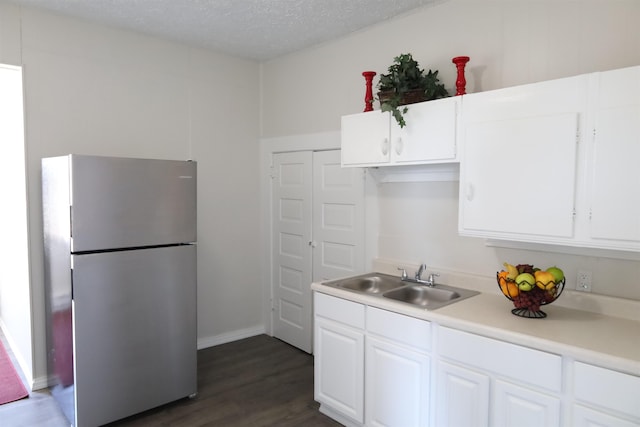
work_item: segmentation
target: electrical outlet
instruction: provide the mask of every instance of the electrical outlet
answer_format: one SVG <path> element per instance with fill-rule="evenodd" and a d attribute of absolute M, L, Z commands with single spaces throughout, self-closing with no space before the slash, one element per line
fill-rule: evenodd
<path fill-rule="evenodd" d="M 576 290 L 584 292 L 591 292 L 592 286 L 592 271 L 579 270 L 577 276 Z"/>

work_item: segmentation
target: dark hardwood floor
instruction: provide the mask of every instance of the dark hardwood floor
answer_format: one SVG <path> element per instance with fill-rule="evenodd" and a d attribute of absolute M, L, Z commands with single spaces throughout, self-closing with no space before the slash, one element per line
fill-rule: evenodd
<path fill-rule="evenodd" d="M 318 411 L 318 405 L 313 399 L 313 357 L 277 339 L 264 335 L 261 335 L 198 351 L 198 395 L 191 399 L 186 398 L 111 424 L 110 427 L 123 426 L 278 426 L 284 427 L 303 426 L 336 426 L 340 425 Z M 0 405 L 0 426 L 31 425 L 18 422 L 12 424 L 11 418 L 5 418 Z M 24 404 L 23 411 L 38 411 L 35 407 L 30 409 L 28 404 Z M 49 424 L 53 427 L 66 424 Z M 47 407 L 45 411 L 53 411 Z"/>

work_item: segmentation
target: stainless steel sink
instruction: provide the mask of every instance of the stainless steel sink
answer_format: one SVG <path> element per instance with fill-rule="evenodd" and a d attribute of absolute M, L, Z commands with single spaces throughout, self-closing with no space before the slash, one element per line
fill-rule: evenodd
<path fill-rule="evenodd" d="M 383 297 L 429 309 L 435 309 L 470 297 L 479 294 L 478 292 L 460 288 L 456 288 L 439 284 L 432 287 L 417 284 L 413 284 L 383 293 Z"/>
<path fill-rule="evenodd" d="M 324 282 L 325 285 L 365 294 L 381 297 L 396 301 L 431 310 L 477 295 L 480 292 L 438 284 L 432 287 L 404 281 L 399 277 L 378 273 L 369 273 L 364 275 Z"/>
<path fill-rule="evenodd" d="M 406 284 L 399 279 L 401 278 L 388 275 L 375 273 L 376 274 L 368 274 L 324 283 L 327 285 L 359 292 L 369 294 L 380 294 L 384 292 L 404 286 Z"/>
<path fill-rule="evenodd" d="M 418 305 L 425 306 L 431 301 L 440 302 L 449 301 L 460 297 L 460 294 L 451 290 L 447 290 L 437 287 L 429 287 L 421 285 L 411 285 L 387 292 L 383 295 L 387 298 L 393 299 Z"/>

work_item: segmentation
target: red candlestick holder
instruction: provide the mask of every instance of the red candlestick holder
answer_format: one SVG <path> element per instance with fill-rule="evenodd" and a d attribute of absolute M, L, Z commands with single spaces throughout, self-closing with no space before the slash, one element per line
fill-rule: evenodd
<path fill-rule="evenodd" d="M 361 74 L 365 77 L 366 85 L 366 91 L 364 100 L 365 104 L 364 112 L 373 111 L 373 103 L 372 82 L 373 78 L 377 73 L 373 71 L 365 71 Z"/>
<path fill-rule="evenodd" d="M 452 62 L 456 65 L 457 71 L 456 90 L 456 96 L 460 95 L 464 95 L 466 93 L 465 88 L 466 84 L 465 73 L 464 75 L 465 69 L 465 64 L 471 59 L 467 56 L 461 56 L 457 57 L 453 57 Z"/>

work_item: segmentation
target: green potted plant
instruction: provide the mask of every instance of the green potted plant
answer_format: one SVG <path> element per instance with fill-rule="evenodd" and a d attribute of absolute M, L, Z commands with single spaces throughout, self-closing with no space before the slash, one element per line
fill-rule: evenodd
<path fill-rule="evenodd" d="M 407 53 L 394 57 L 394 62 L 388 69 L 388 74 L 381 74 L 378 85 L 378 97 L 382 111 L 390 111 L 401 128 L 406 125 L 403 115 L 408 111 L 407 107 L 399 108 L 404 105 L 446 97 L 448 93 L 443 84 L 439 83 L 438 72 L 429 70 L 427 74 L 419 66 L 418 62 L 413 59 L 411 54 Z"/>

